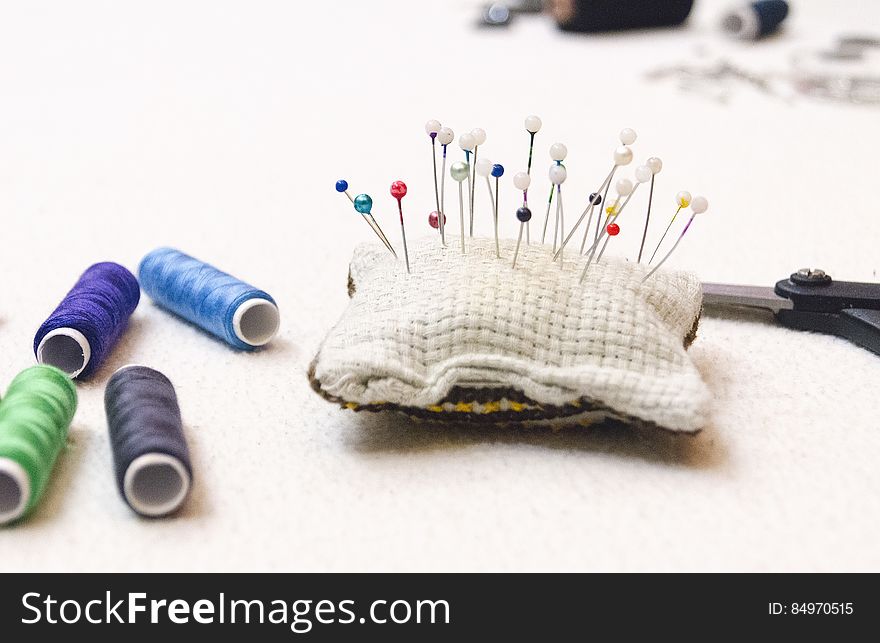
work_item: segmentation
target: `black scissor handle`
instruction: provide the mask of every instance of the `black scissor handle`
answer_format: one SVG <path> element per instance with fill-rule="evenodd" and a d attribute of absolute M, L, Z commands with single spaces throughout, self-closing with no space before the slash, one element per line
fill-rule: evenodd
<path fill-rule="evenodd" d="M 823 273 L 820 279 L 803 278 L 796 272 L 790 278 L 777 282 L 774 289 L 777 295 L 792 300 L 795 311 L 828 312 L 838 312 L 852 308 L 857 309 L 880 310 L 880 284 L 855 282 L 835 281 Z"/>
<path fill-rule="evenodd" d="M 803 330 L 835 335 L 845 339 L 876 354 L 880 355 L 880 310 L 864 309 L 848 309 L 837 312 L 817 312 L 792 309 L 783 309 L 776 312 L 776 318 L 782 325 L 799 330 Z"/>

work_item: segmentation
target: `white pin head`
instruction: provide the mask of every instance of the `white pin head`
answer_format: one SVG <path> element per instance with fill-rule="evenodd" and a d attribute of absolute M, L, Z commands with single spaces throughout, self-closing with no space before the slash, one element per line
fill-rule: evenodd
<path fill-rule="evenodd" d="M 436 137 L 438 133 L 441 128 L 441 123 L 435 119 L 431 119 L 425 123 L 425 132 L 432 138 Z"/>
<path fill-rule="evenodd" d="M 530 176 L 525 172 L 519 172 L 513 176 L 513 181 L 514 187 L 518 190 L 524 191 L 528 189 L 530 184 Z"/>
<path fill-rule="evenodd" d="M 549 174 L 549 178 L 551 182 L 555 185 L 560 185 L 566 180 L 567 176 L 567 171 L 565 167 L 561 165 L 554 165 L 550 167 Z"/>
<path fill-rule="evenodd" d="M 624 145 L 617 147 L 614 153 L 614 164 L 618 166 L 623 166 L 627 165 L 632 161 L 633 157 L 632 150 L 628 147 Z"/>
<path fill-rule="evenodd" d="M 691 194 L 687 191 L 680 191 L 676 196 L 676 204 L 681 208 L 685 208 L 689 206 L 691 202 L 692 198 Z"/>
<path fill-rule="evenodd" d="M 701 196 L 695 196 L 690 203 L 690 206 L 693 213 L 697 214 L 701 214 L 707 211 L 709 205 L 708 201 L 705 197 Z"/>
<path fill-rule="evenodd" d="M 470 133 L 474 138 L 475 144 L 476 146 L 483 145 L 487 138 L 486 132 L 480 128 L 473 128 Z"/>
<path fill-rule="evenodd" d="M 447 127 L 441 127 L 437 134 L 437 141 L 442 145 L 447 145 L 451 143 L 454 139 L 454 133 L 452 129 Z"/>
<path fill-rule="evenodd" d="M 475 168 L 476 173 L 481 176 L 487 177 L 491 174 L 493 166 L 493 162 L 489 159 L 482 157 L 477 162 Z"/>
<path fill-rule="evenodd" d="M 567 148 L 564 144 L 560 143 L 554 143 L 550 148 L 550 156 L 553 161 L 560 162 L 566 159 L 567 153 Z"/>
<path fill-rule="evenodd" d="M 634 186 L 630 179 L 623 178 L 618 180 L 615 187 L 616 187 L 617 194 L 624 197 L 628 196 L 633 192 Z"/>
<path fill-rule="evenodd" d="M 459 138 L 459 145 L 463 151 L 472 152 L 476 144 L 474 136 L 470 133 L 464 133 Z"/>
<path fill-rule="evenodd" d="M 619 136 L 620 142 L 624 145 L 632 145 L 636 141 L 637 137 L 636 131 L 630 128 L 625 128 L 620 131 Z"/>
<path fill-rule="evenodd" d="M 653 173 L 651 169 L 648 165 L 642 165 L 637 167 L 635 172 L 635 176 L 638 183 L 644 183 L 648 181 L 653 177 Z"/>
<path fill-rule="evenodd" d="M 662 170 L 663 165 L 662 160 L 658 157 L 652 157 L 647 160 L 646 165 L 650 168 L 652 173 L 656 175 Z"/>
<path fill-rule="evenodd" d="M 465 180 L 469 175 L 470 169 L 468 164 L 464 162 L 454 162 L 450 168 L 450 174 L 453 179 L 459 183 Z"/>
<path fill-rule="evenodd" d="M 525 128 L 529 133 L 534 134 L 540 130 L 542 126 L 542 121 L 538 116 L 534 115 L 529 115 L 525 120 Z"/>

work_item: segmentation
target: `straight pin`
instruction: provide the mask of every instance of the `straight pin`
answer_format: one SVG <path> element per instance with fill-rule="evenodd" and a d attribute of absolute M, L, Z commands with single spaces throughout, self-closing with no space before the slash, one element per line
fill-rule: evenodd
<path fill-rule="evenodd" d="M 515 269 L 517 259 L 521 243 L 523 233 L 523 229 L 529 222 L 532 216 L 531 210 L 526 206 L 524 205 L 516 210 L 516 218 L 521 222 L 515 253 L 513 258 L 512 267 Z"/>
<path fill-rule="evenodd" d="M 567 177 L 567 169 L 560 163 L 551 167 L 549 171 L 549 178 L 552 184 L 556 186 L 557 196 L 557 208 L 556 217 L 559 230 L 559 237 L 560 247 L 564 231 L 564 215 L 563 202 L 561 194 L 561 187 Z M 558 253 L 560 260 L 560 266 L 563 266 L 562 257 L 562 250 L 561 246 Z M 556 243 L 556 234 L 554 231 L 554 248 Z"/>
<path fill-rule="evenodd" d="M 442 128 L 440 122 L 435 119 L 431 119 L 425 125 L 425 130 L 431 140 L 432 152 L 433 174 L 436 212 L 441 212 L 438 184 L 437 167 L 436 140 L 439 132 Z M 443 236 L 442 223 L 440 228 L 441 244 L 445 246 L 445 240 Z M 438 221 L 443 218 L 438 215 Z"/>
<path fill-rule="evenodd" d="M 474 145 L 473 150 L 474 157 L 473 162 L 473 166 L 472 181 L 470 185 L 470 209 L 471 213 L 470 228 L 470 236 L 473 237 L 474 229 L 474 218 L 473 214 L 474 208 L 474 198 L 476 186 L 476 175 L 478 160 L 478 147 L 485 143 L 487 136 L 485 131 L 480 128 L 473 128 L 470 133 L 473 138 Z"/>
<path fill-rule="evenodd" d="M 499 241 L 498 218 L 499 194 L 499 182 L 500 178 L 504 173 L 504 169 L 502 165 L 498 164 L 494 164 L 492 167 L 491 173 L 495 180 L 494 216 L 494 228 L 496 251 L 496 257 L 500 259 L 500 247 Z"/>
<path fill-rule="evenodd" d="M 649 225 L 653 196 L 655 177 L 662 169 L 662 160 L 658 157 L 652 157 L 647 160 L 646 164 L 651 172 L 651 182 L 647 209 L 644 229 L 639 251 L 636 263 L 640 263 L 643 252 Z"/>
<path fill-rule="evenodd" d="M 648 263 L 651 264 L 657 252 L 679 213 L 683 208 L 687 208 L 690 204 L 692 199 L 691 194 L 687 191 L 680 191 L 676 196 L 676 202 L 678 207 L 651 256 Z"/>
<path fill-rule="evenodd" d="M 545 215 L 545 222 L 543 228 L 541 244 L 545 244 L 545 240 L 549 217 L 549 215 L 555 189 L 555 186 L 551 185 L 547 203 L 547 207 Z"/>
<path fill-rule="evenodd" d="M 527 199 L 527 194 L 530 183 L 530 175 L 525 172 L 519 172 L 514 175 L 513 180 L 514 187 L 519 191 L 523 191 L 523 198 L 522 205 L 526 208 L 528 204 Z"/>
<path fill-rule="evenodd" d="M 459 205 L 460 217 L 461 252 L 465 255 L 465 227 L 462 183 L 470 174 L 470 170 L 466 162 L 454 162 L 450 168 L 450 175 L 458 184 Z"/>
<path fill-rule="evenodd" d="M 341 179 L 336 182 L 335 187 L 337 192 L 344 193 L 351 203 L 353 204 L 354 200 L 348 191 L 348 184 L 346 180 Z"/>
<path fill-rule="evenodd" d="M 390 243 L 371 213 L 372 200 L 369 196 L 365 194 L 352 198 L 348 190 L 348 184 L 346 180 L 341 179 L 336 182 L 336 191 L 344 194 L 350 200 L 356 211 L 363 215 L 362 217 L 385 246 L 392 254 L 396 260 L 397 256 L 393 247 Z"/>
<path fill-rule="evenodd" d="M 643 283 L 656 272 L 671 255 L 675 250 L 688 230 L 696 215 L 704 213 L 708 208 L 708 200 L 704 197 L 698 196 L 693 199 L 690 205 L 691 206 L 692 214 L 679 237 L 671 249 L 661 260 L 642 280 Z"/>
<path fill-rule="evenodd" d="M 550 166 L 550 181 L 556 188 L 556 197 L 559 198 L 559 184 L 553 182 L 553 174 L 554 168 L 561 167 L 564 172 L 565 168 L 562 164 L 568 154 L 568 148 L 561 143 L 554 143 L 550 148 L 550 158 L 557 164 Z M 556 220 L 553 226 L 553 252 L 556 253 L 556 244 L 561 243 L 564 235 L 560 234 L 559 227 L 559 204 L 557 201 L 556 206 Z M 547 211 L 548 217 L 550 213 L 550 208 L 548 203 Z"/>
<path fill-rule="evenodd" d="M 530 115 L 525 119 L 524 124 L 526 131 L 529 133 L 530 137 L 529 149 L 526 174 L 530 177 L 530 173 L 532 162 L 535 137 L 536 133 L 542 128 L 542 120 L 537 115 Z M 524 190 L 524 205 L 527 204 L 527 196 L 528 184 Z"/>
<path fill-rule="evenodd" d="M 402 199 L 407 193 L 407 187 L 405 183 L 398 180 L 391 183 L 390 193 L 398 201 L 401 228 L 402 240 L 404 248 L 406 265 L 408 274 L 411 274 L 405 231 L 404 220 L 402 210 Z"/>
<path fill-rule="evenodd" d="M 561 248 L 566 246 L 582 222 L 587 218 L 585 229 L 580 251 L 582 255 L 590 230 L 591 224 L 596 205 L 606 202 L 608 190 L 616 170 L 622 165 L 628 164 L 632 159 L 632 152 L 625 145 L 616 149 L 614 155 L 614 165 L 599 187 L 590 194 L 589 202 L 566 238 L 562 241 Z M 597 223 L 597 239 L 598 231 L 601 220 L 601 211 Z M 594 197 L 604 190 L 605 191 L 598 200 Z M 627 135 L 625 140 L 634 140 L 631 136 Z M 621 139 L 624 139 L 623 133 L 628 131 L 624 129 L 621 133 Z"/>
<path fill-rule="evenodd" d="M 470 157 L 471 153 L 475 148 L 475 137 L 470 133 L 464 133 L 459 138 L 459 145 L 465 153 L 465 163 L 468 167 L 467 185 L 469 210 L 470 228 L 470 234 L 473 235 L 473 205 L 470 198 L 471 190 L 471 175 L 472 169 L 470 165 Z"/>
<path fill-rule="evenodd" d="M 442 163 L 441 172 L 440 205 L 439 210 L 442 215 L 440 218 L 440 226 L 441 240 L 444 246 L 446 245 L 445 238 L 445 224 L 446 220 L 445 209 L 445 187 L 447 154 L 447 147 L 454 139 L 454 133 L 452 129 L 447 127 L 442 127 L 438 133 L 437 140 L 442 146 Z"/>
<path fill-rule="evenodd" d="M 494 164 L 490 159 L 483 157 L 476 163 L 475 174 L 485 178 L 490 202 L 490 212 L 494 212 L 495 208 L 495 199 L 492 190 L 490 178 Z"/>
<path fill-rule="evenodd" d="M 619 138 L 621 145 L 614 151 L 614 160 L 615 166 L 612 170 L 612 174 L 620 166 L 629 164 L 632 160 L 633 156 L 632 151 L 629 146 L 633 144 L 637 139 L 637 133 L 631 128 L 624 128 L 619 133 Z M 601 220 L 601 215 L 597 220 L 595 235 L 594 239 L 598 240 Z M 610 178 L 603 194 L 603 202 L 607 201 L 608 188 L 610 187 Z"/>
<path fill-rule="evenodd" d="M 620 232 L 620 227 L 615 227 L 616 232 L 611 235 L 612 226 L 616 226 L 616 220 L 625 208 L 640 185 L 653 178 L 653 174 L 647 165 L 642 165 L 635 170 L 636 182 L 634 187 L 630 181 L 629 183 L 630 190 L 623 204 L 622 204 L 612 220 L 608 222 L 606 229 L 607 235 L 603 246 L 596 260 L 598 264 L 610 240 L 611 236 L 615 236 Z"/>
<path fill-rule="evenodd" d="M 614 223 L 628 203 L 635 189 L 631 180 L 625 178 L 618 180 L 616 187 L 617 195 L 614 202 L 611 207 L 606 208 L 606 215 L 605 225 L 599 237 L 590 249 L 587 266 L 592 262 L 601 241 L 605 240 L 602 250 L 602 253 L 607 245 L 608 240 L 606 236 L 608 225 Z M 622 197 L 626 197 L 624 204 L 620 204 Z M 599 256 L 601 257 L 601 251 Z"/>

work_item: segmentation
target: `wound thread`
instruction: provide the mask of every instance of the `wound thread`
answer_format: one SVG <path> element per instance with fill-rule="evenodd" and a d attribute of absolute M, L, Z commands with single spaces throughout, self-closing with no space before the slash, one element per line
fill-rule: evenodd
<path fill-rule="evenodd" d="M 68 430 L 77 406 L 77 396 L 74 384 L 61 370 L 51 366 L 38 365 L 27 369 L 18 374 L 10 385 L 0 407 L 0 525 L 18 520 L 36 506 L 44 490 L 58 455 L 67 438 Z"/>
<path fill-rule="evenodd" d="M 144 366 L 127 366 L 117 371 L 108 382 L 105 392 L 105 407 L 114 462 L 117 486 L 124 500 L 138 514 L 150 517 L 165 516 L 177 510 L 188 496 L 192 483 L 192 470 L 188 447 L 185 439 L 177 396 L 170 380 L 160 372 Z"/>
<path fill-rule="evenodd" d="M 93 265 L 86 270 L 50 316 L 39 328 L 34 339 L 34 351 L 38 363 L 55 366 L 71 377 L 88 377 L 102 365 L 124 332 L 129 318 L 136 308 L 140 297 L 140 290 L 137 280 L 132 273 L 122 266 L 111 262 L 101 262 Z"/>
<path fill-rule="evenodd" d="M 139 277 L 144 291 L 159 305 L 237 348 L 248 350 L 264 345 L 272 339 L 278 330 L 280 317 L 276 303 L 269 294 L 182 252 L 171 248 L 158 248 L 144 257 L 139 268 Z"/>

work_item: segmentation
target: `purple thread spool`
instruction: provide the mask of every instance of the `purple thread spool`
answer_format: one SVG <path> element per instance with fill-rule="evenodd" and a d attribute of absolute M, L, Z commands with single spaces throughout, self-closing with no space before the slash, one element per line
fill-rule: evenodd
<path fill-rule="evenodd" d="M 121 265 L 110 262 L 101 262 L 88 268 L 50 316 L 39 328 L 34 339 L 34 351 L 38 363 L 55 366 L 73 378 L 89 376 L 99 368 L 120 338 L 126 327 L 129 318 L 137 306 L 140 296 L 140 288 L 134 275 Z"/>

